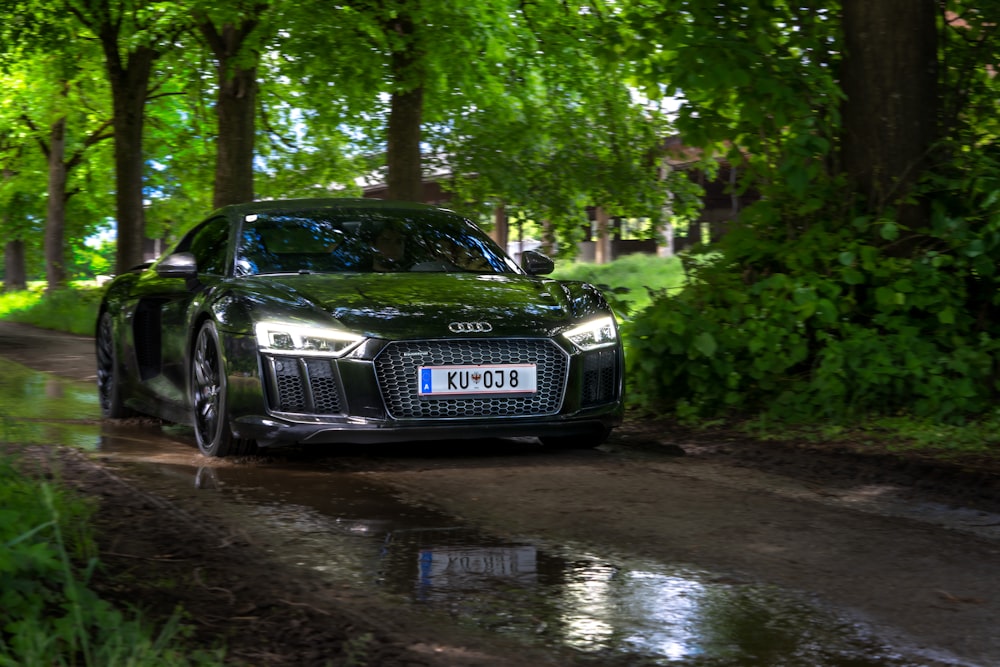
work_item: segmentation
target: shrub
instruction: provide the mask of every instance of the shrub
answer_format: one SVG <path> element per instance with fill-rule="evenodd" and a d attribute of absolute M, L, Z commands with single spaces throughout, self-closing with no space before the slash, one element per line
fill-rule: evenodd
<path fill-rule="evenodd" d="M 870 415 L 906 414 L 942 422 L 958 423 L 991 410 L 999 387 L 996 358 L 1000 347 L 1000 301 L 995 267 L 1000 258 L 1000 216 L 994 191 L 972 191 L 959 205 L 937 198 L 929 229 L 903 231 L 891 217 L 872 219 L 860 217 L 842 225 L 834 221 L 784 226 L 795 233 L 782 233 L 758 219 L 731 232 L 721 243 L 722 255 L 691 270 L 691 281 L 679 294 L 663 294 L 625 327 L 630 394 L 642 408 L 693 418 L 754 413 L 781 420 L 852 419 Z"/>

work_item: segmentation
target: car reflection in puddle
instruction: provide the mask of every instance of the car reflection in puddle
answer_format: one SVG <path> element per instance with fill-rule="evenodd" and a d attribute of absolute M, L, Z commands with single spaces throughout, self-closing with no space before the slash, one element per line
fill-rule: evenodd
<path fill-rule="evenodd" d="M 570 649 L 603 665 L 666 665 L 673 664 L 827 666 L 898 666 L 915 664 L 881 643 L 857 621 L 823 609 L 807 596 L 699 570 L 604 553 L 580 545 L 550 544 L 540 539 L 501 539 L 478 531 L 447 515 L 405 503 L 387 489 L 356 473 L 320 471 L 292 463 L 194 467 L 130 462 L 129 476 L 158 476 L 186 484 L 190 493 L 217 493 L 219 502 L 212 503 L 240 528 L 262 536 L 276 559 L 312 569 L 331 581 L 377 591 L 429 611 L 536 646 Z"/>

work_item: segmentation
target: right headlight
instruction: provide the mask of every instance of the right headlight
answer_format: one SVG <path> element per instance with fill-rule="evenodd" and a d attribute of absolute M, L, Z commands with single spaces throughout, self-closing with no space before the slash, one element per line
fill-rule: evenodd
<path fill-rule="evenodd" d="M 610 316 L 593 319 L 562 334 L 566 338 L 582 351 L 586 351 L 615 345 L 617 341 L 617 331 L 614 319 Z"/>

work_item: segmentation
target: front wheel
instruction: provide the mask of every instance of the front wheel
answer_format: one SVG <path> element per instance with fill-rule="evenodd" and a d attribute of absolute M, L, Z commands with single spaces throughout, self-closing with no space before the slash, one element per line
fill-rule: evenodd
<path fill-rule="evenodd" d="M 229 426 L 227 380 L 219 337 L 214 322 L 206 321 L 198 332 L 191 359 L 190 378 L 190 392 L 193 416 L 193 425 L 198 446 L 201 452 L 207 456 L 217 457 L 252 454 L 257 448 L 253 440 L 234 437 Z"/>
<path fill-rule="evenodd" d="M 120 366 L 114 334 L 113 316 L 105 310 L 100 316 L 95 344 L 95 353 L 97 364 L 97 375 L 98 393 L 101 412 L 103 417 L 113 419 L 127 418 L 136 414 L 132 410 L 126 407 L 124 401 Z"/>

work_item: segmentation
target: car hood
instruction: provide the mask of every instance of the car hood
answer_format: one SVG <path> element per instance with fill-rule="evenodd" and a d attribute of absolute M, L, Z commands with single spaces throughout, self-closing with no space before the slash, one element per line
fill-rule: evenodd
<path fill-rule="evenodd" d="M 447 325 L 453 322 L 489 322 L 494 335 L 552 335 L 586 317 L 607 312 L 607 305 L 597 289 L 584 283 L 566 282 L 519 275 L 499 275 L 424 273 L 376 273 L 372 274 L 312 274 L 259 276 L 241 279 L 248 293 L 253 293 L 255 318 L 301 316 L 309 309 L 315 316 L 332 317 L 347 329 L 368 336 L 387 338 L 438 337 L 452 336 Z"/>

